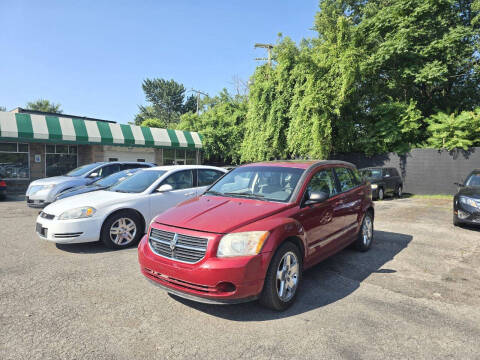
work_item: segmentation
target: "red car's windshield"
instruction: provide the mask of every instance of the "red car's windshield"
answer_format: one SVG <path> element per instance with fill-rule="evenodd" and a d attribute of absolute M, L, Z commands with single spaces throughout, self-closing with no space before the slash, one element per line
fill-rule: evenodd
<path fill-rule="evenodd" d="M 207 194 L 236 197 L 244 197 L 259 198 L 272 201 L 288 202 L 304 170 L 296 168 L 264 166 L 248 166 L 235 169 L 226 175 L 210 188 Z"/>

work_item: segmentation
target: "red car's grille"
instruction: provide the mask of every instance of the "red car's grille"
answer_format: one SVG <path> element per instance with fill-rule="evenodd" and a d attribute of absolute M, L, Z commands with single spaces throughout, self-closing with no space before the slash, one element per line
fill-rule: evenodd
<path fill-rule="evenodd" d="M 160 256 L 179 261 L 189 263 L 195 263 L 204 258 L 207 248 L 208 240 L 207 238 L 197 237 L 171 232 L 161 230 L 152 228 L 149 237 L 149 244 L 153 252 Z"/>

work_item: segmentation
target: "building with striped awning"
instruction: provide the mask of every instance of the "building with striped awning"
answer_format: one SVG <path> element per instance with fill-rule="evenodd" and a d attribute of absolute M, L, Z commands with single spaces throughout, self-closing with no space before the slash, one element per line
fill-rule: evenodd
<path fill-rule="evenodd" d="M 180 164 L 196 164 L 201 162 L 202 139 L 198 133 L 176 130 L 153 128 L 122 124 L 111 121 L 70 115 L 41 112 L 17 108 L 9 112 L 0 112 L 0 178 L 6 179 L 11 187 L 18 187 L 21 191 L 30 181 L 40 178 L 64 174 L 78 166 L 97 161 L 142 161 L 155 163 L 159 165 Z"/>

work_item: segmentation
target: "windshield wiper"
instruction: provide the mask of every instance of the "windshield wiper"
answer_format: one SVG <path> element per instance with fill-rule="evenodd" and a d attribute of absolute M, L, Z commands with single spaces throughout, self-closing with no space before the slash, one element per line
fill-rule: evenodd
<path fill-rule="evenodd" d="M 129 193 L 129 191 L 121 190 L 113 190 L 114 192 L 125 193 Z"/>
<path fill-rule="evenodd" d="M 228 192 L 224 194 L 226 195 L 235 196 L 249 197 L 254 198 L 264 198 L 264 196 L 259 194 L 256 194 L 248 192 Z"/>
<path fill-rule="evenodd" d="M 223 193 L 211 190 L 208 191 L 206 191 L 205 194 L 209 194 L 222 196 L 225 194 Z"/>

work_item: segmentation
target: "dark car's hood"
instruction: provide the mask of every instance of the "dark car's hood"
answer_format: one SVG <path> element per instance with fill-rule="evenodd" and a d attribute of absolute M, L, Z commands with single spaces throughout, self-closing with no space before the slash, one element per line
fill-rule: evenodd
<path fill-rule="evenodd" d="M 107 188 L 108 187 L 103 186 L 87 185 L 83 185 L 85 186 L 81 186 L 66 190 L 57 195 L 56 200 L 62 199 L 68 197 L 76 195 L 90 192 L 99 190 L 103 190 Z"/>
<path fill-rule="evenodd" d="M 237 228 L 272 215 L 292 206 L 293 204 L 263 201 L 252 199 L 244 199 L 225 197 L 204 195 L 183 203 L 160 214 L 154 221 L 167 225 L 201 231 L 220 233 L 227 233 L 232 231 Z"/>
<path fill-rule="evenodd" d="M 382 181 L 382 178 L 374 178 L 368 177 L 367 180 L 372 184 L 378 183 Z"/>
<path fill-rule="evenodd" d="M 480 199 L 480 187 L 464 187 L 459 190 L 458 195 L 468 196 L 469 197 L 473 198 Z"/>

